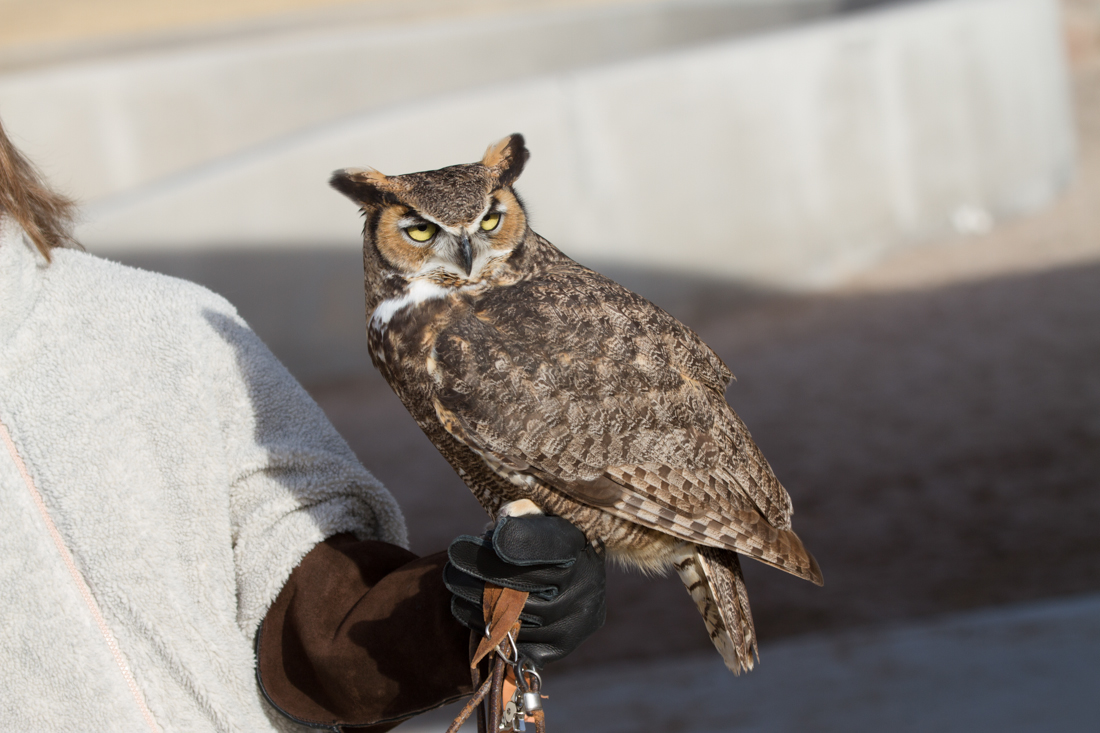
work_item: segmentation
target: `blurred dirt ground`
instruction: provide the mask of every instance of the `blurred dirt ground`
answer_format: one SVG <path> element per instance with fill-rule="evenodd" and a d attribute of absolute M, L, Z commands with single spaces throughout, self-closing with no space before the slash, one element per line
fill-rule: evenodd
<path fill-rule="evenodd" d="M 1003 225 L 989 235 L 933 244 L 902 253 L 832 293 L 799 296 L 748 292 L 725 285 L 656 275 L 615 273 L 624 283 L 642 292 L 698 330 L 739 377 L 726 393 L 795 500 L 794 526 L 823 567 L 827 585 L 821 589 L 750 561 L 744 568 L 762 644 L 784 635 L 892 622 L 947 611 L 1100 590 L 1100 205 L 1100 64 L 1089 63 L 1074 75 L 1082 155 L 1078 177 L 1057 203 L 1036 216 Z M 395 493 L 407 513 L 414 551 L 442 550 L 455 535 L 481 529 L 486 516 L 376 373 L 355 381 L 313 386 L 312 393 L 363 461 Z M 700 620 L 678 580 L 613 571 L 609 580 L 609 612 L 607 626 L 562 667 L 703 650 L 710 646 Z"/>

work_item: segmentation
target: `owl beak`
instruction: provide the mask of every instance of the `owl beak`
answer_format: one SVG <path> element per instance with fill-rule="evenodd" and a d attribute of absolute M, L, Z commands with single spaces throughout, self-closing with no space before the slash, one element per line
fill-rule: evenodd
<path fill-rule="evenodd" d="M 463 231 L 459 244 L 461 259 L 461 263 L 467 276 L 471 275 L 473 261 L 471 244 L 467 233 Z"/>

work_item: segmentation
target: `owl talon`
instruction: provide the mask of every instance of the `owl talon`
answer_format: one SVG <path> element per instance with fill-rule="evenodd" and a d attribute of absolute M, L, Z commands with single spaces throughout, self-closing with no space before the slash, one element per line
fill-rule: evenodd
<path fill-rule="evenodd" d="M 546 513 L 536 504 L 528 499 L 521 499 L 521 500 L 509 502 L 503 505 L 498 513 L 498 519 L 504 517 L 517 517 L 535 515 L 542 515 Z"/>

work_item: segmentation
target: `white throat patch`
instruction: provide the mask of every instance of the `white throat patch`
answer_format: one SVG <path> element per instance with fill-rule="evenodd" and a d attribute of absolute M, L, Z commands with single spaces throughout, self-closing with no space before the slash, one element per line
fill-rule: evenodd
<path fill-rule="evenodd" d="M 412 281 L 406 293 L 398 297 L 385 300 L 380 303 L 373 312 L 370 323 L 372 329 L 380 331 L 384 329 L 395 314 L 407 307 L 414 306 L 429 300 L 445 297 L 454 291 L 425 279 L 417 279 Z"/>

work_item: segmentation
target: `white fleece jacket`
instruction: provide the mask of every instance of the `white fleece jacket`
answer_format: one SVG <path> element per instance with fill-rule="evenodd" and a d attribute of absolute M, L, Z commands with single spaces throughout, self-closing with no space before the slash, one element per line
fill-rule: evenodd
<path fill-rule="evenodd" d="M 126 267 L 78 251 L 56 250 L 49 265 L 12 221 L 0 219 L 0 731 L 262 731 L 298 729 L 263 702 L 256 680 L 253 641 L 259 623 L 296 564 L 322 538 L 343 531 L 405 545 L 404 521 L 392 497 L 360 464 L 314 403 L 225 300 L 194 284 Z"/>

